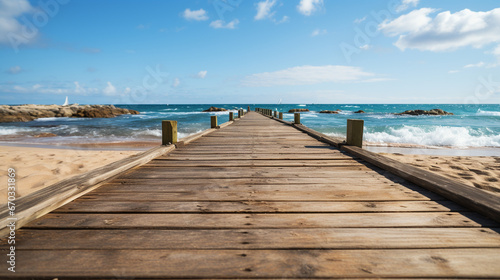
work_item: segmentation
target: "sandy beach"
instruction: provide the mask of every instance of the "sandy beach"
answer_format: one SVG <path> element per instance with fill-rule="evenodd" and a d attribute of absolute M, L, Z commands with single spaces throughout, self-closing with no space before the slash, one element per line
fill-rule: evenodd
<path fill-rule="evenodd" d="M 72 149 L 35 148 L 26 147 L 1 146 L 0 153 L 0 181 L 7 182 L 7 172 L 8 168 L 15 168 L 17 177 L 16 192 L 16 197 L 22 197 L 58 182 L 76 175 L 84 173 L 127 157 L 137 154 L 139 151 L 80 150 Z M 5 183 L 0 190 L 2 202 L 6 204 L 7 190 L 7 184 Z"/>
<path fill-rule="evenodd" d="M 489 192 L 500 197 L 500 157 L 488 156 L 440 156 L 418 155 L 405 155 L 397 153 L 381 153 L 381 154 L 404 163 L 412 165 L 467 184 Z"/>

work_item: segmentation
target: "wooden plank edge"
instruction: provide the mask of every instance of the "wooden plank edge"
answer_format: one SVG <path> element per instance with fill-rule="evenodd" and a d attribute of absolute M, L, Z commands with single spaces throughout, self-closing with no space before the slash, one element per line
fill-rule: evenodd
<path fill-rule="evenodd" d="M 208 129 L 203 131 L 183 138 L 176 145 L 158 146 L 133 156 L 109 164 L 82 174 L 74 176 L 54 184 L 16 200 L 16 211 L 14 217 L 9 216 L 9 209 L 6 207 L 0 210 L 0 237 L 8 236 L 10 233 L 9 223 L 13 221 L 8 218 L 15 218 L 15 226 L 16 230 L 30 222 L 94 190 L 120 175 L 135 167 L 142 165 L 149 162 L 153 159 L 166 154 L 176 149 L 177 145 L 185 145 L 204 136 L 216 130 L 217 129 Z M 220 125 L 220 129 L 233 123 L 233 120 Z"/>
<path fill-rule="evenodd" d="M 424 188 L 440 195 L 467 208 L 475 211 L 500 223 L 500 200 L 492 194 L 476 188 L 440 175 L 412 166 L 366 150 L 355 146 L 342 146 L 341 150 L 360 158 L 374 165 L 390 172 L 404 179 Z"/>

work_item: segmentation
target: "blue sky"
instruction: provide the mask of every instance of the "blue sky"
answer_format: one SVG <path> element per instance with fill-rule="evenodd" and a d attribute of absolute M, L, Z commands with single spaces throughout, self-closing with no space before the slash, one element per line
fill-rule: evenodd
<path fill-rule="evenodd" d="M 217 103 L 314 103 L 500 103 L 500 3 L 496 0 L 467 1 L 459 0 L 361 0 L 345 1 L 323 0 L 199 0 L 195 1 L 111 0 L 0 0 L 0 104 L 38 103 L 43 104 L 62 103 L 67 95 L 71 103 L 90 104 L 158 103 L 162 104 Z"/>

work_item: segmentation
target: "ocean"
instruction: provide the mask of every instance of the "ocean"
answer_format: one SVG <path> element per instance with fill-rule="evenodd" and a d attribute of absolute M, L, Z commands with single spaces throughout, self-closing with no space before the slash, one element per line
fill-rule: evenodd
<path fill-rule="evenodd" d="M 177 120 L 179 138 L 210 128 L 210 115 L 217 115 L 219 123 L 228 121 L 229 111 L 223 112 L 206 113 L 201 112 L 211 106 L 226 108 L 236 113 L 238 108 L 246 109 L 249 105 L 253 111 L 255 107 L 273 109 L 284 113 L 284 119 L 293 121 L 293 114 L 287 114 L 289 109 L 306 108 L 311 112 L 301 113 L 301 121 L 304 125 L 331 136 L 345 137 L 346 120 L 352 118 L 365 120 L 364 139 L 368 146 L 384 147 L 440 148 L 455 149 L 500 148 L 500 105 L 457 105 L 429 104 L 279 104 L 224 104 L 196 105 L 117 105 L 116 106 L 140 111 L 140 115 L 125 115 L 107 119 L 67 118 L 44 118 L 29 122 L 7 123 L 0 123 L 0 144 L 25 144 L 65 146 L 74 143 L 161 141 L 161 120 Z M 393 114 L 408 110 L 421 109 L 428 110 L 438 108 L 455 114 L 451 116 L 399 116 Z M 319 114 L 320 110 L 338 110 L 342 111 L 338 114 Z M 57 137 L 33 137 L 41 133 L 54 133 Z M 354 114 L 358 110 L 364 110 L 365 114 Z"/>

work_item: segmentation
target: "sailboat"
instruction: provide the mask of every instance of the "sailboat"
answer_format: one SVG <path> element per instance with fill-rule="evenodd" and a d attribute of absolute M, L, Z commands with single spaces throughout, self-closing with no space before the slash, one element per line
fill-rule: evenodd
<path fill-rule="evenodd" d="M 68 96 L 67 95 L 64 103 L 62 106 L 68 106 L 69 104 L 68 100 Z"/>

